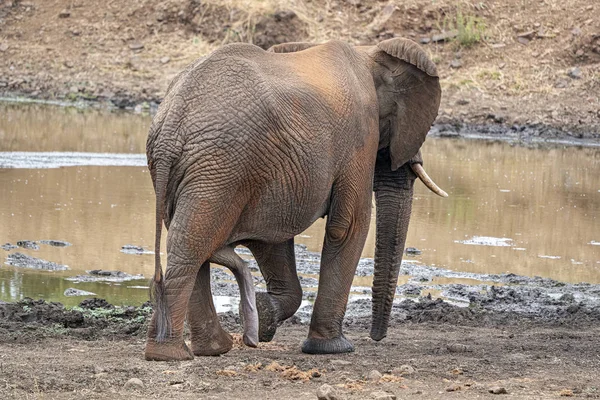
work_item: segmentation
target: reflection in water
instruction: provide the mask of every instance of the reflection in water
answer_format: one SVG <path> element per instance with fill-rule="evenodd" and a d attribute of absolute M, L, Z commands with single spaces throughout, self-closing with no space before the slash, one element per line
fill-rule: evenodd
<path fill-rule="evenodd" d="M 27 105 L 6 103 L 0 103 L 0 151 L 29 151 L 36 152 L 51 151 L 74 152 L 145 153 L 145 144 L 148 128 L 152 118 L 147 115 L 136 115 L 120 112 L 109 113 L 105 111 L 62 107 L 52 107 L 36 104 Z"/>
<path fill-rule="evenodd" d="M 418 183 L 407 245 L 421 249 L 423 254 L 412 258 L 424 263 L 459 271 L 485 273 L 511 272 L 522 275 L 550 277 L 561 281 L 600 283 L 600 225 L 600 153 L 597 149 L 563 148 L 530 149 L 502 143 L 429 139 L 424 146 L 425 165 L 428 172 L 451 197 L 440 199 Z M 92 269 L 119 270 L 132 274 L 152 275 L 154 258 L 150 255 L 127 255 L 118 250 L 127 243 L 152 249 L 154 240 L 154 195 L 147 169 L 142 167 L 93 167 L 89 166 L 51 169 L 0 169 L 0 242 L 52 239 L 70 241 L 74 246 L 59 248 L 42 245 L 39 251 L 19 249 L 23 253 L 70 266 L 71 270 L 59 273 L 29 271 L 3 265 L 0 269 L 0 300 L 15 300 L 24 296 L 39 297 L 75 304 L 82 299 L 65 298 L 62 294 L 68 286 L 90 291 L 115 303 L 139 304 L 147 299 L 147 290 L 125 288 L 129 286 L 144 286 L 145 282 L 127 282 L 120 285 L 103 283 L 75 283 L 63 280 L 64 276 L 80 274 Z M 0 105 L 0 151 L 76 151 L 143 152 L 149 117 L 87 112 L 59 108 L 15 107 Z M 325 220 L 319 220 L 296 240 L 314 251 L 321 251 Z M 373 257 L 375 229 L 373 225 L 362 256 Z M 370 286 L 371 279 L 356 277 L 355 286 Z M 400 277 L 400 283 L 406 282 L 409 277 Z M 2 259 L 8 253 L 0 250 Z"/>

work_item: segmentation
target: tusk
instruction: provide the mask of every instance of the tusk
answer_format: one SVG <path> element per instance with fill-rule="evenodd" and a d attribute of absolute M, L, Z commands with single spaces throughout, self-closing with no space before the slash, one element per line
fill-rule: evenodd
<path fill-rule="evenodd" d="M 425 185 L 429 189 L 436 194 L 442 197 L 448 197 L 447 193 L 436 185 L 433 181 L 427 174 L 424 169 L 422 165 L 418 163 L 410 164 L 410 166 L 413 171 Z"/>

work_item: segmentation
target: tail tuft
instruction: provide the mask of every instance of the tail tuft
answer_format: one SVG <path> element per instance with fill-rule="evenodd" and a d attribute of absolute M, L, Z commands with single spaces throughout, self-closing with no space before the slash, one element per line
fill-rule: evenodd
<path fill-rule="evenodd" d="M 166 292 L 164 284 L 164 279 L 161 273 L 161 278 L 157 283 L 153 278 L 150 283 L 150 295 L 154 304 L 154 308 L 156 335 L 155 340 L 160 343 L 166 341 L 167 338 L 171 336 L 171 328 L 172 330 L 170 315 L 166 296 Z"/>

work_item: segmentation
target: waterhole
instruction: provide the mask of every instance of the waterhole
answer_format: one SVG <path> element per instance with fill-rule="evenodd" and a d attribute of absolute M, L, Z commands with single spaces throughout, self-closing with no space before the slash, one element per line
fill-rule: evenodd
<path fill-rule="evenodd" d="M 65 297 L 68 287 L 91 292 L 116 304 L 140 304 L 148 299 L 147 282 L 154 269 L 154 191 L 145 163 L 145 142 L 151 116 L 33 105 L 0 104 L 0 242 L 14 245 L 25 240 L 37 242 L 37 250 L 28 246 L 0 250 L 0 301 L 14 301 L 28 296 L 75 305 L 85 297 Z M 439 198 L 417 181 L 407 245 L 419 250 L 403 258 L 410 264 L 438 267 L 448 271 L 436 278 L 437 282 L 478 283 L 478 274 L 512 274 L 547 277 L 564 282 L 600 283 L 600 149 L 554 146 L 526 147 L 500 142 L 429 138 L 423 149 L 426 171 L 450 195 L 445 199 Z M 320 220 L 295 239 L 313 259 L 322 248 L 324 220 Z M 9 255 L 19 253 L 70 267 L 62 271 L 42 271 L 10 265 Z M 72 281 L 94 270 L 119 271 L 132 276 L 131 280 Z M 308 292 L 314 291 L 318 271 L 300 266 L 305 261 L 299 260 L 299 268 Z M 352 294 L 359 297 L 372 283 L 371 276 L 356 276 Z M 375 233 L 374 214 L 362 258 L 373 258 Z M 221 310 L 238 305 L 225 296 L 216 300 Z M 139 254 L 121 250 L 128 244 L 146 249 Z M 72 245 L 63 247 L 39 242 L 45 240 L 65 241 Z M 411 276 L 400 275 L 399 284 L 407 283 Z M 257 279 L 259 288 L 265 286 Z"/>

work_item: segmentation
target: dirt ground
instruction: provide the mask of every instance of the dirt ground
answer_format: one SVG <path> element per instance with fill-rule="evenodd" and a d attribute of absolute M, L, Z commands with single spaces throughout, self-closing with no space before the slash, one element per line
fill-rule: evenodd
<path fill-rule="evenodd" d="M 328 399 L 463 398 L 495 397 L 491 389 L 508 398 L 552 398 L 565 397 L 600 398 L 600 354 L 597 347 L 600 328 L 597 318 L 545 319 L 527 318 L 514 314 L 465 309 L 444 302 L 422 299 L 421 306 L 410 305 L 404 309 L 409 313 L 401 322 L 396 318 L 383 342 L 374 342 L 368 336 L 369 318 L 355 318 L 346 321 L 345 333 L 357 348 L 353 354 L 317 356 L 301 354 L 300 347 L 309 327 L 295 317 L 280 327 L 274 340 L 253 349 L 242 346 L 239 333 L 233 333 L 237 343 L 232 351 L 220 357 L 198 357 L 190 362 L 148 362 L 143 359 L 144 339 L 147 318 L 152 311 L 148 306 L 115 308 L 100 300 L 85 300 L 78 309 L 66 310 L 60 304 L 28 300 L 18 303 L 0 303 L 0 398 L 84 398 L 98 399 L 131 398 L 272 399 L 315 399 L 325 384 L 337 395 Z M 230 312 L 220 315 L 223 326 L 231 332 L 241 332 L 237 316 Z"/>
<path fill-rule="evenodd" d="M 421 43 L 438 66 L 443 89 L 443 98 L 438 121 L 450 135 L 466 124 L 493 126 L 492 133 L 507 133 L 551 137 L 599 138 L 600 131 L 600 4 L 592 0 L 543 0 L 539 1 L 501 0 L 474 1 L 468 0 L 396 0 L 305 1 L 289 0 L 178 0 L 108 1 L 100 8 L 94 0 L 0 0 L 0 95 L 71 102 L 79 100 L 112 104 L 118 107 L 142 110 L 160 102 L 171 79 L 190 62 L 220 45 L 238 41 L 254 43 L 264 48 L 285 41 L 323 41 L 334 38 L 358 44 L 374 44 L 381 40 L 397 36 L 407 37 Z M 456 28 L 467 35 L 441 40 L 439 36 L 453 32 Z M 483 38 L 477 42 L 471 43 L 477 33 Z"/>

